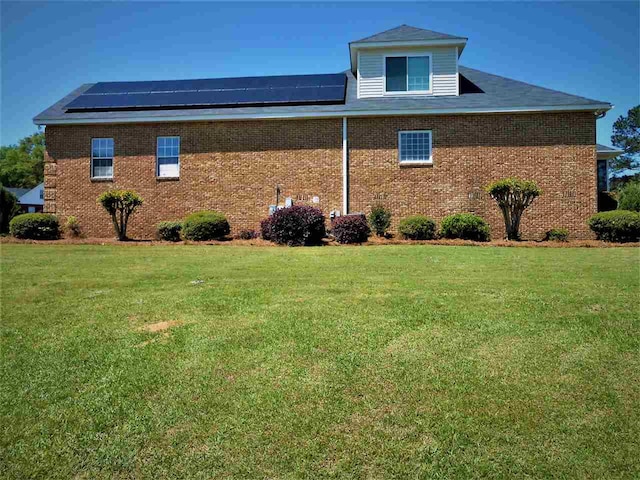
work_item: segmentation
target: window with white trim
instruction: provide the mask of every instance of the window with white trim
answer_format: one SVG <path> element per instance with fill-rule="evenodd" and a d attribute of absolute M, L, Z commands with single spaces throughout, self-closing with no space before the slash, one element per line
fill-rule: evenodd
<path fill-rule="evenodd" d="M 92 141 L 91 164 L 91 177 L 98 179 L 108 179 L 113 178 L 113 168 L 114 142 L 113 138 L 93 138 Z"/>
<path fill-rule="evenodd" d="M 423 55 L 421 56 L 387 56 L 385 59 L 385 91 L 388 93 L 400 93 L 404 92 L 423 93 L 431 92 L 430 77 L 431 68 L 429 55 Z"/>
<path fill-rule="evenodd" d="M 180 136 L 167 136 L 165 137 L 157 137 L 157 177 L 171 177 L 175 178 L 179 177 Z"/>
<path fill-rule="evenodd" d="M 426 130 L 422 131 L 400 131 L 398 135 L 399 151 L 399 159 L 400 163 L 432 163 L 432 132 Z"/>

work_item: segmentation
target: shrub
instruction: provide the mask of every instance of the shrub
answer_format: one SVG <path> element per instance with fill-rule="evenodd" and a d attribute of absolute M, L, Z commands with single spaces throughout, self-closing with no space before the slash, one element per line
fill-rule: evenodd
<path fill-rule="evenodd" d="M 249 229 L 242 229 L 244 230 L 240 230 L 236 236 L 239 239 L 246 240 L 250 240 L 258 238 L 258 234 L 255 230 Z"/>
<path fill-rule="evenodd" d="M 183 223 L 182 230 L 182 234 L 185 239 L 195 241 L 204 241 L 221 239 L 230 233 L 230 226 L 225 216 L 221 213 L 214 211 L 201 211 L 192 214 L 186 217 Z"/>
<path fill-rule="evenodd" d="M 260 226 L 261 232 L 261 236 L 264 240 L 271 241 L 271 216 L 269 216 L 261 221 Z"/>
<path fill-rule="evenodd" d="M 77 238 L 82 235 L 82 230 L 80 224 L 78 220 L 75 216 L 68 216 L 65 226 L 65 230 L 70 237 Z"/>
<path fill-rule="evenodd" d="M 5 188 L 0 185 L 0 235 L 9 231 L 9 223 L 11 220 L 19 211 L 18 201 L 16 196 Z"/>
<path fill-rule="evenodd" d="M 618 204 L 617 208 L 620 210 L 626 210 L 640 212 L 640 184 L 639 180 L 634 182 L 629 182 L 621 188 L 618 194 Z"/>
<path fill-rule="evenodd" d="M 519 240 L 520 236 L 519 229 L 521 218 L 524 212 L 531 204 L 542 192 L 534 181 L 526 181 L 515 178 L 507 178 L 492 183 L 485 188 L 487 192 L 497 203 L 503 214 L 506 232 L 508 240 Z"/>
<path fill-rule="evenodd" d="M 118 240 L 127 240 L 127 229 L 129 217 L 143 202 L 142 198 L 135 192 L 130 190 L 109 190 L 98 196 L 98 201 L 105 209 L 111 217 L 115 232 Z"/>
<path fill-rule="evenodd" d="M 174 242 L 177 242 L 181 240 L 182 223 L 177 221 L 164 221 L 157 224 L 157 237 L 162 240 Z"/>
<path fill-rule="evenodd" d="M 588 224 L 592 231 L 594 231 L 598 239 L 611 242 L 633 242 L 640 241 L 640 213 L 631 211 L 619 210 L 603 212 L 594 215 L 589 219 Z"/>
<path fill-rule="evenodd" d="M 60 228 L 58 220 L 54 215 L 38 213 L 27 213 L 18 215 L 11 220 L 10 225 L 10 232 L 14 237 L 23 239 L 46 240 L 54 240 L 60 238 Z"/>
<path fill-rule="evenodd" d="M 423 215 L 414 215 L 406 218 L 400 221 L 398 229 L 399 233 L 404 239 L 419 240 L 429 240 L 435 238 L 436 228 L 435 222 L 431 219 Z"/>
<path fill-rule="evenodd" d="M 483 242 L 490 240 L 490 228 L 486 221 L 481 217 L 470 213 L 461 213 L 447 216 L 442 220 L 440 230 L 440 236 L 446 238 L 456 238 Z"/>
<path fill-rule="evenodd" d="M 325 218 L 321 210 L 310 206 L 294 205 L 294 206 L 277 210 L 270 218 L 268 224 L 264 220 L 261 226 L 263 231 L 263 238 L 267 238 L 271 241 L 283 245 L 295 246 L 319 244 L 326 234 L 325 227 Z"/>
<path fill-rule="evenodd" d="M 546 232 L 544 240 L 547 241 L 553 241 L 566 242 L 568 241 L 569 233 L 567 229 L 561 228 L 553 228 Z"/>
<path fill-rule="evenodd" d="M 369 223 L 374 233 L 378 236 L 385 236 L 390 226 L 391 222 L 391 212 L 383 206 L 379 205 L 373 208 L 369 216 Z"/>
<path fill-rule="evenodd" d="M 344 244 L 361 243 L 366 242 L 371 232 L 365 216 L 361 214 L 354 214 L 335 218 L 332 224 L 332 232 L 337 242 Z"/>

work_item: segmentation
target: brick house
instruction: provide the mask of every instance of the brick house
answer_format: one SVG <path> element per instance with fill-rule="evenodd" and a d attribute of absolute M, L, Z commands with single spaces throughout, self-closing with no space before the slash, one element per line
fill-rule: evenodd
<path fill-rule="evenodd" d="M 470 211 L 482 215 L 490 222 L 494 239 L 505 234 L 498 207 L 482 190 L 488 182 L 511 175 L 535 180 L 545 192 L 524 215 L 522 236 L 539 240 L 550 227 L 567 227 L 575 239 L 591 237 L 585 222 L 598 208 L 598 173 L 607 172 L 597 164 L 613 155 L 611 150 L 596 145 L 596 120 L 612 108 L 610 104 L 535 86 L 458 65 L 468 39 L 403 25 L 349 44 L 351 69 L 339 74 L 148 82 L 108 82 L 85 84 L 34 118 L 36 125 L 46 125 L 45 210 L 63 218 L 74 214 L 90 236 L 113 236 L 109 219 L 95 201 L 104 189 L 124 188 L 137 190 L 146 201 L 130 224 L 131 236 L 150 238 L 158 221 L 180 219 L 191 212 L 210 208 L 226 213 L 233 229 L 256 228 L 272 206 L 303 202 L 320 207 L 329 216 L 357 212 L 368 213 L 375 204 L 383 204 L 393 211 L 393 228 L 403 216 L 424 212 L 438 221 L 447 214 Z"/>

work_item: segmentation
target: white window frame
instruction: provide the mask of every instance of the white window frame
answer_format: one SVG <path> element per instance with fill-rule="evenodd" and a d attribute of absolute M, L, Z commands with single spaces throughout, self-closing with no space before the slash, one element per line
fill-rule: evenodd
<path fill-rule="evenodd" d="M 383 80 L 383 91 L 385 96 L 408 95 L 433 95 L 433 70 L 432 61 L 433 57 L 431 52 L 398 52 L 390 53 L 392 52 L 383 55 L 383 67 L 384 71 Z M 408 57 L 429 57 L 429 90 L 417 90 L 409 91 L 408 88 L 409 79 L 408 64 Z M 387 74 L 387 57 L 406 57 L 407 69 L 406 81 L 407 91 L 387 91 L 387 84 L 386 80 Z"/>
<path fill-rule="evenodd" d="M 398 160 L 400 165 L 433 165 L 433 135 L 432 130 L 402 130 L 398 132 Z M 402 134 L 409 134 L 411 133 L 425 133 L 429 135 L 429 156 L 428 160 L 401 160 L 402 156 L 401 147 L 402 143 L 401 140 Z"/>
<path fill-rule="evenodd" d="M 113 137 L 97 137 L 91 139 L 91 152 L 90 173 L 91 179 L 104 180 L 110 180 L 114 178 L 115 162 L 114 163 L 115 153 L 115 141 Z M 99 156 L 94 158 L 94 147 L 93 143 L 97 140 L 111 140 L 113 144 L 113 150 L 111 158 L 107 156 L 103 157 Z M 111 168 L 112 172 L 111 176 L 94 176 L 94 160 L 103 160 L 105 159 L 111 159 Z"/>
<path fill-rule="evenodd" d="M 156 136 L 156 178 L 180 178 L 180 168 L 181 160 L 180 162 L 181 150 L 181 136 L 172 135 L 165 135 L 161 136 Z M 159 148 L 159 141 L 161 138 L 165 139 L 169 138 L 174 139 L 178 138 L 178 151 L 177 160 L 178 158 L 177 171 L 178 169 L 177 175 L 160 175 L 160 166 L 159 159 L 160 161 Z M 172 156 L 168 157 L 162 157 L 163 158 L 175 158 Z"/>

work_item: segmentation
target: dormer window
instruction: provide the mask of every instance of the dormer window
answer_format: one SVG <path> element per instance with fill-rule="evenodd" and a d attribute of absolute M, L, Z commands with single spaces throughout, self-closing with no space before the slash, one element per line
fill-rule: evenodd
<path fill-rule="evenodd" d="M 431 55 L 409 56 L 391 56 L 389 55 L 385 57 L 385 92 L 395 94 L 400 93 L 423 94 L 431 93 Z"/>

